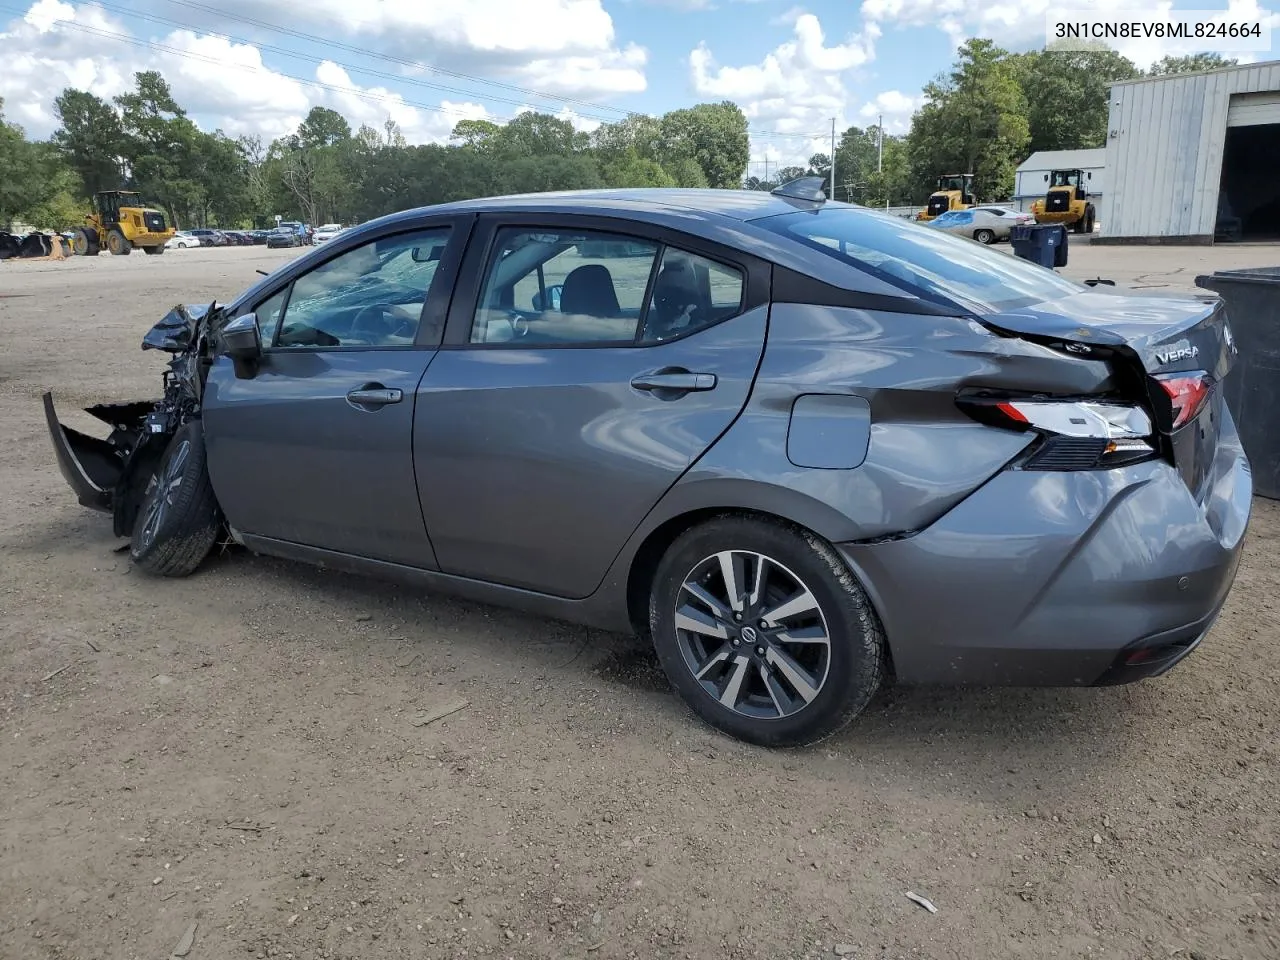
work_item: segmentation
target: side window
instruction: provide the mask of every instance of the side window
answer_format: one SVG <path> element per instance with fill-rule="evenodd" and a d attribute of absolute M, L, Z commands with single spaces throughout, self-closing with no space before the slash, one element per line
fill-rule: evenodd
<path fill-rule="evenodd" d="M 290 288 L 287 286 L 259 305 L 255 311 L 260 332 L 262 344 L 266 347 L 273 345 L 280 321 L 284 305 Z"/>
<path fill-rule="evenodd" d="M 740 270 L 673 248 L 665 248 L 646 317 L 643 339 L 647 342 L 656 342 L 683 335 L 721 321 L 740 312 L 743 298 L 744 278 Z"/>
<path fill-rule="evenodd" d="M 498 233 L 471 331 L 471 343 L 561 344 L 615 342 L 633 343 L 643 311 L 645 294 L 658 252 L 658 243 L 599 232 L 505 228 Z"/>
<path fill-rule="evenodd" d="M 295 279 L 274 342 L 276 347 L 388 347 L 413 345 L 424 305 L 449 237 L 448 228 L 421 231 L 381 238 L 343 253 Z M 263 326 L 264 343 L 268 333 Z"/>

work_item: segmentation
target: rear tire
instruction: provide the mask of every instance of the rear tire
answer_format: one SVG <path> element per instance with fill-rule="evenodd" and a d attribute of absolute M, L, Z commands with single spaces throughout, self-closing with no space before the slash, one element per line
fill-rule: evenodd
<path fill-rule="evenodd" d="M 108 251 L 114 256 L 125 256 L 132 252 L 132 244 L 124 236 L 122 232 L 117 229 L 113 229 L 108 233 L 107 240 Z"/>
<path fill-rule="evenodd" d="M 657 653 L 668 678 L 687 704 L 704 722 L 731 736 L 762 746 L 789 747 L 813 744 L 839 731 L 864 709 L 882 681 L 886 659 L 882 628 L 865 592 L 834 549 L 814 535 L 784 522 L 725 515 L 685 531 L 670 547 L 658 565 L 650 597 L 650 628 Z M 732 608 L 736 599 L 742 608 L 736 617 Z"/>
<path fill-rule="evenodd" d="M 143 247 L 145 254 L 150 255 L 162 255 L 165 251 L 165 246 L 161 244 L 152 246 Z"/>
<path fill-rule="evenodd" d="M 994 232 L 989 229 L 982 229 L 975 232 L 974 237 L 976 241 L 985 245 L 990 245 L 994 243 L 996 238 Z"/>
<path fill-rule="evenodd" d="M 208 477 L 201 421 L 195 420 L 183 426 L 174 436 L 157 465 L 140 506 L 131 536 L 130 553 L 134 563 L 146 573 L 157 576 L 180 577 L 194 572 L 213 547 L 221 522 L 221 515 Z"/>

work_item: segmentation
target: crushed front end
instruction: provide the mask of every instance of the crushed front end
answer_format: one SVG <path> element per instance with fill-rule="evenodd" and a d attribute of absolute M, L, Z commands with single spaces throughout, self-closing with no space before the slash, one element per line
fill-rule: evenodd
<path fill-rule="evenodd" d="M 142 350 L 160 350 L 173 355 L 163 374 L 163 388 L 160 400 L 118 402 L 93 405 L 84 411 L 111 427 L 106 439 L 88 435 L 60 423 L 51 392 L 43 393 L 44 413 L 60 471 L 82 505 L 111 514 L 116 536 L 128 536 L 132 530 L 138 507 L 169 440 L 181 426 L 199 414 L 205 378 L 210 361 L 210 329 L 223 315 L 217 304 L 175 306 L 143 339 Z"/>

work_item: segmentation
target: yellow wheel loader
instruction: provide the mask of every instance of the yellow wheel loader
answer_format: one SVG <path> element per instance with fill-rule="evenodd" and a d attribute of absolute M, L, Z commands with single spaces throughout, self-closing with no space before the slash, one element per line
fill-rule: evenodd
<path fill-rule="evenodd" d="M 915 217 L 919 221 L 927 222 L 946 212 L 953 210 L 963 210 L 975 204 L 973 192 L 974 174 L 948 174 L 938 178 L 936 191 L 930 195 L 926 208 Z"/>
<path fill-rule="evenodd" d="M 1085 174 L 1081 169 L 1070 170 L 1055 170 L 1044 176 L 1049 185 L 1045 198 L 1032 203 L 1032 213 L 1038 223 L 1061 224 L 1071 227 L 1075 233 L 1093 234 L 1096 212 L 1085 182 L 1092 177 L 1092 173 Z"/>
<path fill-rule="evenodd" d="M 84 224 L 75 235 L 72 245 L 75 255 L 95 256 L 104 248 L 114 255 L 127 255 L 137 246 L 150 256 L 163 254 L 166 244 L 177 231 L 167 221 L 164 213 L 143 203 L 138 193 L 125 191 L 110 191 L 94 194 L 94 213 L 86 216 Z"/>

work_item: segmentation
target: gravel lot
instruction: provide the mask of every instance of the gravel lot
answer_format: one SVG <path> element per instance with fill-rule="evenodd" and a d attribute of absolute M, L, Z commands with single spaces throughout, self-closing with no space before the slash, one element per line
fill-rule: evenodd
<path fill-rule="evenodd" d="M 1130 687 L 1092 690 L 890 690 L 846 733 L 810 752 L 764 752 L 715 736 L 689 718 L 636 641 L 229 551 L 183 582 L 147 580 L 131 570 L 104 518 L 78 507 L 54 465 L 38 395 L 52 386 L 64 412 L 97 400 L 153 395 L 163 358 L 137 350 L 142 332 L 174 302 L 226 298 L 297 251 L 175 249 L 164 256 L 0 265 L 0 720 L 0 958 L 165 958 L 197 923 L 190 960 L 248 957 L 809 958 L 1274 958 L 1280 956 L 1279 722 L 1280 505 L 1259 499 L 1235 590 L 1211 638 L 1171 676 Z M 1280 248 L 1149 249 L 1075 246 L 1069 273 L 1170 289 L 1192 289 L 1195 274 L 1222 266 L 1280 263 Z M 421 728 L 414 716 L 461 697 L 468 707 Z M 907 890 L 933 900 L 935 915 L 908 900 Z"/>

